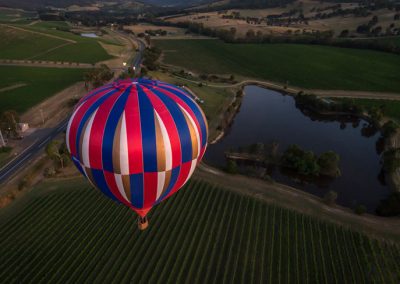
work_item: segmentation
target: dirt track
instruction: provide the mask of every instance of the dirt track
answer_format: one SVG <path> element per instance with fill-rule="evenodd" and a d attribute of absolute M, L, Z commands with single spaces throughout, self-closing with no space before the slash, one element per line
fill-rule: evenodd
<path fill-rule="evenodd" d="M 375 99 L 396 100 L 400 100 L 400 94 L 396 93 L 380 92 L 360 91 L 342 90 L 331 90 L 309 89 L 304 89 L 296 87 L 289 87 L 285 88 L 285 86 L 281 84 L 269 81 L 253 80 L 248 79 L 234 84 L 214 84 L 206 83 L 204 84 L 211 87 L 220 88 L 229 88 L 240 87 L 248 85 L 258 85 L 276 90 L 283 91 L 287 93 L 296 94 L 302 91 L 308 94 L 313 94 L 322 97 L 341 97 L 354 98 Z M 191 80 L 180 77 L 176 77 L 183 80 L 197 84 L 201 82 L 199 81 Z"/>

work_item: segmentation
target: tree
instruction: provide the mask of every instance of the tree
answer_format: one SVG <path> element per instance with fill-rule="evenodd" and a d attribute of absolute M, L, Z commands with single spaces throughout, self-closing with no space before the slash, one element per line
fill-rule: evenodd
<path fill-rule="evenodd" d="M 254 39 L 255 35 L 255 34 L 254 30 L 250 29 L 251 30 L 248 30 L 246 34 L 246 38 L 249 40 Z"/>
<path fill-rule="evenodd" d="M 338 195 L 336 191 L 331 190 L 327 192 L 324 196 L 324 202 L 328 205 L 334 205 L 336 202 Z"/>
<path fill-rule="evenodd" d="M 361 204 L 357 205 L 354 209 L 354 212 L 359 215 L 361 215 L 367 212 L 365 211 L 367 210 L 365 206 L 363 205 L 359 205 Z"/>
<path fill-rule="evenodd" d="M 340 174 L 339 165 L 340 158 L 339 157 L 336 153 L 332 151 L 328 151 L 321 154 L 318 159 L 317 162 L 320 168 L 320 171 L 325 174 L 328 175 L 332 176 L 336 176 Z"/>
<path fill-rule="evenodd" d="M 396 133 L 398 126 L 394 121 L 390 120 L 389 119 L 382 127 L 382 133 L 384 137 L 389 137 Z"/>
<path fill-rule="evenodd" d="M 61 168 L 65 168 L 64 167 L 69 160 L 69 157 L 67 148 L 65 143 L 62 143 L 59 147 L 59 142 L 55 140 L 52 140 L 46 147 L 46 152 L 48 156 L 52 159 L 60 163 Z"/>
<path fill-rule="evenodd" d="M 317 163 L 317 159 L 313 152 L 307 151 L 302 150 L 299 146 L 295 145 L 291 145 L 283 154 L 281 160 L 282 166 L 295 170 L 299 174 L 304 175 L 319 176 L 320 167 Z"/>
<path fill-rule="evenodd" d="M 237 163 L 234 160 L 230 159 L 227 161 L 227 165 L 226 170 L 227 172 L 232 174 L 236 174 L 238 171 Z"/>
<path fill-rule="evenodd" d="M 18 113 L 14 110 L 7 110 L 2 113 L 0 117 L 0 129 L 9 134 L 13 134 L 16 135 L 18 130 L 17 125 L 17 124 L 19 121 L 19 117 Z"/>
<path fill-rule="evenodd" d="M 104 64 L 103 64 L 98 68 L 94 68 L 84 74 L 85 86 L 87 87 L 91 84 L 93 88 L 97 88 L 103 85 L 107 82 L 111 80 L 113 78 L 114 74 L 108 66 Z"/>
<path fill-rule="evenodd" d="M 349 30 L 347 29 L 343 30 L 342 30 L 339 36 L 340 37 L 348 37 L 349 35 Z"/>

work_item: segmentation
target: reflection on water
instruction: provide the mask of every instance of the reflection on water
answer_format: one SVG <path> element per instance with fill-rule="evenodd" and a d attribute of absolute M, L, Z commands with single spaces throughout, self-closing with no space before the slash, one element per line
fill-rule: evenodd
<path fill-rule="evenodd" d="M 379 132 L 367 122 L 350 116 L 333 117 L 313 114 L 306 110 L 301 110 L 297 108 L 293 97 L 282 94 L 278 92 L 254 86 L 246 86 L 241 108 L 225 136 L 216 144 L 209 146 L 204 160 L 213 165 L 223 167 L 225 163 L 224 152 L 228 149 L 242 147 L 259 142 L 268 144 L 278 142 L 280 151 L 284 151 L 290 144 L 296 144 L 306 150 L 311 150 L 318 155 L 331 150 L 340 155 L 340 168 L 342 175 L 336 179 L 326 178 L 319 178 L 311 181 L 294 175 L 288 171 L 283 171 L 274 167 L 266 169 L 269 175 L 276 181 L 293 186 L 322 197 L 330 189 L 338 192 L 338 204 L 350 207 L 360 204 L 366 205 L 369 212 L 373 212 L 381 199 L 385 198 L 390 192 L 384 181 L 381 171 L 380 157 L 383 147 Z"/>

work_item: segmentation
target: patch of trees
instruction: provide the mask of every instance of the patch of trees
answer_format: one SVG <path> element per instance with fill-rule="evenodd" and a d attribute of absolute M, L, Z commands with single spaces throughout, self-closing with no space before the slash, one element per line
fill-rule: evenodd
<path fill-rule="evenodd" d="M 346 39 L 341 38 L 337 39 L 333 38 L 333 31 L 321 31 L 307 32 L 304 30 L 298 30 L 294 32 L 289 32 L 285 35 L 278 35 L 264 34 L 260 31 L 254 33 L 254 29 L 247 32 L 245 37 L 240 38 L 236 36 L 236 28 L 226 29 L 218 29 L 205 27 L 203 23 L 196 23 L 187 21 L 175 23 L 158 20 L 151 22 L 155 25 L 172 26 L 187 29 L 189 33 L 193 33 L 218 38 L 227 43 L 266 43 L 277 44 L 281 43 L 300 44 L 324 45 L 347 48 L 368 49 L 400 54 L 400 46 L 382 41 Z"/>
<path fill-rule="evenodd" d="M 149 70 L 156 70 L 160 67 L 159 66 L 158 60 L 161 54 L 161 50 L 157 47 L 152 47 L 150 48 L 146 48 L 146 50 L 144 52 L 144 58 L 143 63 L 147 68 Z"/>
<path fill-rule="evenodd" d="M 109 81 L 113 78 L 114 74 L 108 66 L 104 64 L 103 64 L 98 68 L 94 68 L 84 74 L 85 87 L 88 89 L 91 85 L 92 88 L 97 88 L 103 85 Z"/>
<path fill-rule="evenodd" d="M 332 151 L 325 152 L 318 156 L 311 151 L 306 151 L 302 149 L 296 145 L 291 145 L 283 154 L 281 160 L 281 166 L 288 168 L 294 171 L 298 174 L 306 176 L 318 176 L 322 175 L 326 176 L 335 177 L 340 175 L 339 164 L 340 159 L 338 155 Z"/>
<path fill-rule="evenodd" d="M 0 114 L 0 130 L 2 131 L 3 135 L 5 135 L 9 138 L 14 137 L 18 137 L 18 124 L 20 120 L 18 113 L 14 110 L 6 110 Z"/>
<path fill-rule="evenodd" d="M 45 150 L 48 157 L 54 161 L 55 168 L 56 170 L 60 168 L 62 169 L 66 166 L 67 166 L 70 161 L 70 158 L 68 150 L 65 142 L 60 143 L 59 141 L 53 140 L 47 145 Z"/>

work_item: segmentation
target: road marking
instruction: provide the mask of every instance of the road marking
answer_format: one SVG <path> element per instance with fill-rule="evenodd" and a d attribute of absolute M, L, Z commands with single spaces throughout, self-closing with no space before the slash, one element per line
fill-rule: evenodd
<path fill-rule="evenodd" d="M 3 170 L 16 160 L 28 150 L 34 146 L 37 141 L 38 140 L 40 139 L 36 138 L 32 144 L 20 153 L 20 154 L 10 161 L 5 165 L 1 168 L 0 169 L 0 173 Z"/>
<path fill-rule="evenodd" d="M 19 161 L 9 169 L 0 176 L 0 180 L 1 179 L 16 167 L 18 166 L 33 154 L 31 153 L 29 153 Z"/>

